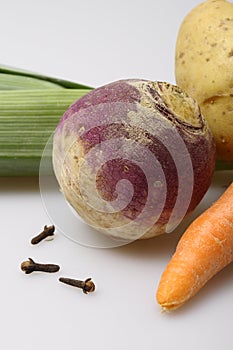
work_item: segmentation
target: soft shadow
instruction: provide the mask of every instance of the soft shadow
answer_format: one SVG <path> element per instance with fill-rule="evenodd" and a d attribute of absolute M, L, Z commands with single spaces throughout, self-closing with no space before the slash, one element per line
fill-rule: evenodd
<path fill-rule="evenodd" d="M 183 232 L 184 231 L 178 231 L 169 234 L 165 234 L 158 236 L 154 238 L 143 240 L 138 240 L 132 243 L 119 247 L 113 248 L 113 253 L 117 254 L 130 255 L 136 258 L 143 259 L 158 258 L 167 254 L 171 255 L 175 250 L 175 248 Z"/>
<path fill-rule="evenodd" d="M 8 192 L 16 193 L 25 192 L 37 192 L 39 189 L 39 177 L 35 176 L 33 177 L 0 177 L 0 191 L 1 193 Z"/>

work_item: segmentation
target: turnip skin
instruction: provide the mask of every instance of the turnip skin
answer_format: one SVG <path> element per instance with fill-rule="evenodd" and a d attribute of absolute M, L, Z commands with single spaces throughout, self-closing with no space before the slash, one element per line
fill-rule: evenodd
<path fill-rule="evenodd" d="M 100 231 L 115 237 L 125 239 L 149 238 L 167 232 L 166 228 L 181 188 L 184 196 L 191 191 L 190 200 L 185 208 L 180 204 L 180 213 L 184 216 L 194 210 L 208 189 L 215 166 L 215 145 L 212 134 L 201 115 L 197 103 L 182 92 L 179 88 L 167 83 L 155 82 L 134 79 L 115 82 L 94 90 L 77 101 L 66 111 L 57 128 L 54 137 L 53 160 L 54 170 L 64 196 L 86 222 Z M 116 187 L 121 179 L 129 181 L 121 184 L 122 201 L 127 204 L 118 211 L 112 204 L 117 198 Z M 91 187 L 93 173 L 95 177 L 95 186 L 99 196 L 105 201 L 101 211 L 97 210 L 100 199 L 93 195 L 87 199 L 86 191 Z M 148 160 L 148 155 L 158 160 L 158 168 L 162 171 L 155 176 L 155 162 Z M 152 205 L 148 206 L 145 216 L 140 220 L 140 215 L 147 203 L 150 194 Z M 105 157 L 110 159 L 102 164 L 99 160 L 99 154 L 104 150 Z M 128 182 L 133 186 L 133 193 L 129 202 Z M 176 143 L 183 141 L 183 149 L 176 149 Z M 168 145 L 176 151 L 175 159 L 170 153 Z M 187 162 L 184 156 L 189 157 L 192 168 L 188 169 Z M 97 152 L 87 160 L 92 151 L 97 148 Z M 178 224 L 181 219 L 178 214 L 176 219 Z M 132 223 L 136 224 L 133 228 L 128 225 Z M 179 160 L 179 174 L 177 170 L 177 164 Z M 193 174 L 193 184 L 191 179 Z"/>

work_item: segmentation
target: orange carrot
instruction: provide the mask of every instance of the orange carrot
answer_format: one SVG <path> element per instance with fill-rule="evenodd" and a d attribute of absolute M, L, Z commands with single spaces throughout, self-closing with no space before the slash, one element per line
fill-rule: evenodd
<path fill-rule="evenodd" d="M 218 272 L 233 261 L 233 181 L 231 184 L 220 198 L 191 224 L 181 238 L 174 254 L 162 275 L 156 295 L 157 301 L 165 311 L 173 310 L 179 307 L 192 297 Z"/>

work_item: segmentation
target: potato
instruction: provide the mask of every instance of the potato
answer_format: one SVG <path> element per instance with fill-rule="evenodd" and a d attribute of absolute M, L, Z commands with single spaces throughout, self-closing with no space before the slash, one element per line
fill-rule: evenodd
<path fill-rule="evenodd" d="M 118 81 L 93 90 L 78 100 L 66 111 L 55 132 L 53 143 L 53 159 L 54 171 L 64 195 L 67 200 L 80 216 L 91 226 L 112 237 L 130 241 L 140 238 L 147 238 L 173 230 L 187 214 L 195 208 L 206 192 L 210 184 L 215 165 L 215 143 L 211 131 L 202 117 L 198 104 L 179 88 L 168 83 L 156 82 L 135 79 Z"/>
<path fill-rule="evenodd" d="M 207 0 L 192 10 L 185 18 L 179 30 L 176 44 L 175 67 L 176 83 L 191 96 L 198 101 L 203 115 L 206 119 L 213 133 L 217 147 L 217 157 L 222 160 L 233 161 L 233 4 L 224 0 Z"/>

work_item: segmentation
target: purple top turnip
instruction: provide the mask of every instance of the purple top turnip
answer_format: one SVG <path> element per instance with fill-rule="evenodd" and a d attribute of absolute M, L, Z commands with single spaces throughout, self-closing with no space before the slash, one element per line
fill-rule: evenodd
<path fill-rule="evenodd" d="M 152 237 L 159 234 L 172 231 L 188 213 L 192 212 L 203 197 L 209 187 L 215 165 L 215 144 L 211 131 L 202 116 L 197 102 L 176 86 L 167 83 L 133 79 L 118 81 L 93 90 L 72 104 L 65 113 L 56 130 L 53 143 L 53 164 L 55 173 L 64 196 L 81 217 L 90 225 L 100 231 L 113 237 L 128 240 Z"/>

